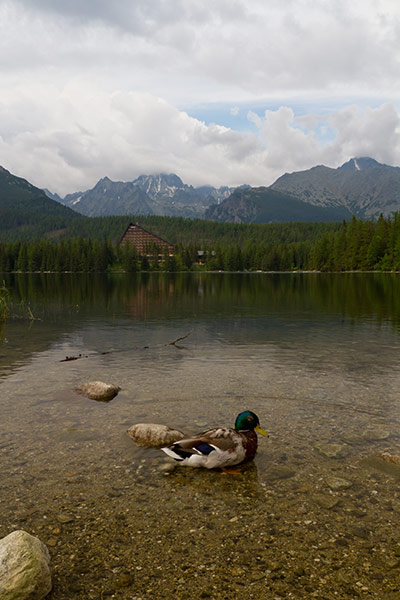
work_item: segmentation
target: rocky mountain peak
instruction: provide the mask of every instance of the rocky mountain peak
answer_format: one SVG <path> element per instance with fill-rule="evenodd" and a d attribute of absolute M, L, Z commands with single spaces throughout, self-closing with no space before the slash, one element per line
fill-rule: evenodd
<path fill-rule="evenodd" d="M 382 165 L 374 159 L 369 157 L 356 157 L 352 158 L 341 166 L 338 170 L 359 171 L 363 171 L 369 169 L 378 167 Z"/>
<path fill-rule="evenodd" d="M 290 193 L 304 202 L 318 206 L 343 208 L 360 218 L 377 218 L 381 213 L 387 216 L 400 209 L 399 199 L 400 195 L 400 168 L 382 164 L 370 157 L 354 157 L 336 169 L 325 167 L 312 168 L 306 171 L 296 172 L 278 179 L 271 187 L 282 192 Z"/>
<path fill-rule="evenodd" d="M 98 181 L 96 185 L 108 184 L 112 183 L 112 180 L 107 176 L 105 176 Z"/>
<path fill-rule="evenodd" d="M 153 199 L 156 199 L 161 196 L 168 196 L 172 197 L 178 189 L 186 190 L 190 188 L 190 186 L 185 185 L 177 175 L 173 174 L 162 174 L 148 175 L 140 175 L 133 183 L 137 185 Z"/>

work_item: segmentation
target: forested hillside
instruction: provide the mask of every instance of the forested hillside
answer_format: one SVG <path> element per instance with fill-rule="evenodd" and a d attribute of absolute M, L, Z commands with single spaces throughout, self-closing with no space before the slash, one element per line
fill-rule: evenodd
<path fill-rule="evenodd" d="M 145 216 L 138 217 L 134 216 L 84 217 L 77 214 L 78 218 L 59 220 L 59 227 L 46 229 L 47 220 L 26 225 L 22 228 L 11 229 L 0 226 L 0 241 L 4 242 L 21 241 L 38 241 L 43 238 L 48 239 L 66 240 L 81 237 L 88 239 L 102 241 L 107 238 L 117 244 L 130 222 L 139 222 L 142 227 L 174 244 L 180 242 L 185 244 L 194 243 L 199 245 L 212 244 L 218 241 L 224 244 L 232 244 L 237 243 L 241 246 L 247 242 L 262 242 L 267 238 L 276 242 L 289 241 L 303 241 L 307 239 L 316 239 L 328 231 L 335 230 L 341 225 L 337 223 L 286 223 L 255 225 L 210 222 L 205 220 L 187 219 L 180 217 Z"/>
<path fill-rule="evenodd" d="M 251 270 L 275 271 L 298 270 L 341 271 L 354 270 L 400 270 L 400 213 L 395 213 L 392 218 L 379 217 L 378 222 L 358 220 L 354 217 L 349 223 L 344 222 L 340 225 L 306 224 L 265 225 L 261 226 L 214 224 L 215 229 L 201 228 L 202 222 L 192 221 L 192 237 L 187 240 L 188 230 L 175 247 L 175 255 L 170 257 L 154 251 L 154 258 L 138 255 L 135 248 L 127 244 L 121 248 L 118 242 L 114 243 L 109 239 L 101 241 L 81 237 L 58 241 L 46 239 L 31 243 L 19 242 L 0 243 L 0 271 L 48 271 L 103 272 L 113 270 L 132 272 L 140 270 L 162 270 L 171 271 L 200 269 L 234 271 Z M 152 226 L 152 231 L 174 240 L 172 224 L 168 235 Z M 198 245 L 195 232 L 202 243 Z M 210 240 L 205 241 L 206 231 Z M 202 253 L 199 261 L 199 249 Z"/>
<path fill-rule="evenodd" d="M 51 199 L 47 197 L 43 191 L 37 188 L 24 179 L 15 176 L 0 166 L 0 240 L 16 240 L 20 239 L 31 240 L 38 239 L 44 235 L 51 235 L 63 233 L 69 224 L 82 219 L 81 215 Z"/>
<path fill-rule="evenodd" d="M 343 207 L 315 206 L 295 196 L 267 187 L 260 187 L 256 188 L 237 189 L 226 199 L 218 205 L 211 206 L 205 213 L 206 219 L 222 222 L 251 223 L 270 223 L 299 221 L 304 222 L 333 222 L 351 218 L 352 213 L 347 208 Z"/>

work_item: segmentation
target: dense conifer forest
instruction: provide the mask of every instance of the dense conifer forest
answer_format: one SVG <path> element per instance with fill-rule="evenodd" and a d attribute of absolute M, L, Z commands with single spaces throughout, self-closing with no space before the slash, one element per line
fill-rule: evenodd
<path fill-rule="evenodd" d="M 370 270 L 400 270 L 400 213 L 396 213 L 390 218 L 379 217 L 378 221 L 365 221 L 354 218 L 349 222 L 325 224 L 321 223 L 291 223 L 264 225 L 241 225 L 162 217 L 148 217 L 141 219 L 141 224 L 151 231 L 175 244 L 175 255 L 170 257 L 155 247 L 143 256 L 138 255 L 135 248 L 129 245 L 119 246 L 120 238 L 129 220 L 119 217 L 106 217 L 98 219 L 83 219 L 91 225 L 86 231 L 86 238 L 82 234 L 61 239 L 45 237 L 35 241 L 0 241 L 0 272 L 20 271 L 25 272 L 45 271 L 100 272 L 119 270 L 129 272 L 153 270 L 179 271 L 183 270 L 274 271 L 308 270 L 329 271 Z M 97 229 L 95 235 L 91 235 L 94 220 L 104 226 Z M 73 222 L 79 225 L 79 219 Z"/>
<path fill-rule="evenodd" d="M 109 238 L 114 244 L 118 243 L 126 228 L 130 222 L 138 222 L 141 226 L 172 243 L 193 243 L 203 245 L 208 243 L 237 244 L 242 245 L 247 242 L 261 242 L 268 238 L 273 242 L 298 241 L 319 237 L 324 233 L 339 228 L 339 223 L 282 223 L 255 225 L 251 224 L 218 223 L 213 221 L 160 216 L 124 216 L 86 217 L 69 210 L 73 217 L 45 216 L 36 211 L 34 217 L 25 211 L 17 211 L 10 215 L 0 206 L 0 242 L 24 241 L 29 242 L 39 241 L 43 238 L 58 241 L 81 237 L 87 239 L 102 241 Z"/>

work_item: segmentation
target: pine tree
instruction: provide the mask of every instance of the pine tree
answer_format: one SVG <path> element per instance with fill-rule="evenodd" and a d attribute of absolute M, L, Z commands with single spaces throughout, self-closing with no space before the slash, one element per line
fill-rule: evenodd
<path fill-rule="evenodd" d="M 123 268 L 126 272 L 136 272 L 138 269 L 138 255 L 137 251 L 136 246 L 128 242 L 123 245 L 122 252 L 121 260 Z"/>
<path fill-rule="evenodd" d="M 28 269 L 28 252 L 27 243 L 23 242 L 21 245 L 19 252 L 17 263 L 17 270 L 21 271 L 22 272 L 26 272 Z"/>

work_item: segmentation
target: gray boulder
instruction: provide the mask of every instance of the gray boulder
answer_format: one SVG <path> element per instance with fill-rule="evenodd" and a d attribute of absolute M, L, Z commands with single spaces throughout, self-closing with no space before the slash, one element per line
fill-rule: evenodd
<path fill-rule="evenodd" d="M 0 600 L 42 600 L 50 592 L 52 587 L 50 567 L 50 557 L 47 547 L 37 538 L 22 530 L 17 530 L 0 540 Z"/>

